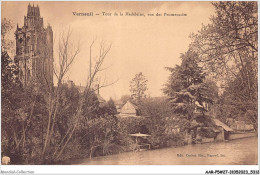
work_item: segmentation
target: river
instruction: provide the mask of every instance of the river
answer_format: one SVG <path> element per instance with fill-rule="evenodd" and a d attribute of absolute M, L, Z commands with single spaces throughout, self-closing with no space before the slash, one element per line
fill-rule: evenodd
<path fill-rule="evenodd" d="M 166 148 L 162 149 L 145 151 L 137 152 L 130 152 L 107 156 L 100 157 L 96 157 L 91 159 L 83 159 L 77 160 L 72 162 L 72 164 L 83 165 L 256 165 L 258 160 L 258 144 L 257 137 L 249 137 L 251 138 L 246 138 L 234 140 L 226 142 L 212 143 L 189 145 L 181 147 L 175 148 Z"/>

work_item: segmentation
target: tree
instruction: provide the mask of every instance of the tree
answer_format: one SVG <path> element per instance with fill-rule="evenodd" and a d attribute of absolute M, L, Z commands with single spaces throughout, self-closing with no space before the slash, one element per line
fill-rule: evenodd
<path fill-rule="evenodd" d="M 1 94 L 2 100 L 1 111 L 2 121 L 1 119 L 2 133 L 2 140 L 3 138 L 2 144 L 2 148 L 5 149 L 5 146 L 9 144 L 10 148 L 10 139 L 7 138 L 11 136 L 7 133 L 12 133 L 13 131 L 8 126 L 15 120 L 14 116 L 15 114 L 14 110 L 18 109 L 17 101 L 15 99 L 19 94 L 20 90 L 19 86 L 19 82 L 17 80 L 16 75 L 17 69 L 13 63 L 12 65 L 12 61 L 7 52 L 3 51 L 1 53 Z M 5 144 L 3 146 L 3 143 L 7 143 Z"/>
<path fill-rule="evenodd" d="M 101 108 L 103 114 L 113 115 L 111 116 L 113 116 L 117 114 L 117 110 L 113 100 L 114 99 L 110 98 L 109 101 L 107 101 L 105 105 Z"/>
<path fill-rule="evenodd" d="M 117 121 L 115 116 L 104 114 L 104 115 L 97 118 L 92 119 L 87 122 L 87 126 L 85 129 L 80 131 L 85 134 L 80 136 L 80 140 L 82 145 L 84 145 L 84 149 L 90 150 L 89 151 L 89 157 L 105 155 L 113 153 L 115 151 L 119 151 L 118 147 L 117 146 L 117 138 L 116 140 L 117 134 Z"/>
<path fill-rule="evenodd" d="M 9 155 L 9 156 L 18 150 L 17 146 L 19 141 L 19 137 L 22 129 L 22 123 L 26 120 L 27 116 L 21 109 L 22 104 L 20 98 L 24 95 L 21 82 L 19 81 L 18 76 L 19 69 L 13 61 L 13 59 L 9 56 L 10 52 L 10 46 L 11 41 L 7 37 L 7 36 L 12 28 L 12 25 L 10 20 L 3 18 L 1 25 L 1 44 L 2 42 L 1 49 L 1 103 L 1 125 L 2 149 L 4 153 Z M 20 111 L 20 115 L 17 115 L 19 111 Z"/>
<path fill-rule="evenodd" d="M 187 120 L 193 119 L 193 113 L 196 107 L 203 111 L 207 110 L 200 107 L 203 106 L 203 102 L 210 102 L 207 98 L 202 95 L 203 90 L 204 87 L 202 86 L 205 79 L 205 74 L 202 70 L 202 68 L 198 66 L 197 59 L 198 55 L 193 51 L 189 50 L 189 51 L 182 55 L 181 54 L 182 61 L 181 66 L 176 65 L 176 68 L 167 68 L 171 73 L 169 80 L 164 90 L 164 93 L 169 96 L 174 107 L 174 110 L 176 113 L 184 115 Z M 198 102 L 199 104 L 194 103 Z"/>
<path fill-rule="evenodd" d="M 90 72 L 85 88 L 84 95 L 80 95 L 77 88 L 73 85 L 71 87 L 63 82 L 66 75 L 77 56 L 80 50 L 79 46 L 72 43 L 71 36 L 72 32 L 69 29 L 68 32 L 61 32 L 60 35 L 57 52 L 59 57 L 58 64 L 53 70 L 57 80 L 57 85 L 53 87 L 53 82 L 47 82 L 51 79 L 44 78 L 43 86 L 39 87 L 39 84 L 30 83 L 23 87 L 19 81 L 18 76 L 19 68 L 2 48 L 2 64 L 2 98 L 4 96 L 2 108 L 2 134 L 7 142 L 3 142 L 3 148 L 9 148 L 4 152 L 11 152 L 14 159 L 13 163 L 38 164 L 51 164 L 56 162 L 64 158 L 64 151 L 76 141 L 82 137 L 74 138 L 72 137 L 79 127 L 79 122 L 82 121 L 84 104 L 92 103 L 92 98 L 95 90 L 92 87 L 95 77 L 103 70 L 102 65 L 112 45 L 106 46 L 102 42 L 99 51 L 94 60 L 92 55 L 90 54 Z M 95 39 L 90 46 L 90 53 L 95 42 Z M 41 76 L 35 78 L 46 77 L 43 71 Z M 5 40 L 4 35 L 1 40 Z M 99 87 L 104 87 L 107 85 L 103 85 Z"/>
<path fill-rule="evenodd" d="M 86 120 L 87 121 L 91 119 L 97 118 L 101 117 L 97 114 L 99 114 L 100 108 L 100 104 L 98 100 L 98 98 L 94 91 L 95 90 L 89 90 L 89 92 L 88 93 L 84 92 L 83 95 L 85 98 L 85 100 L 83 106 L 82 114 L 83 116 Z"/>
<path fill-rule="evenodd" d="M 79 102 L 80 95 L 78 90 L 73 82 L 72 82 L 69 84 L 66 83 L 61 85 L 61 94 L 59 100 L 60 107 L 58 112 L 57 119 L 57 129 L 60 135 L 59 140 L 60 140 L 64 137 L 66 133 L 66 129 L 73 123 L 73 118 L 71 117 L 76 112 Z"/>
<path fill-rule="evenodd" d="M 255 130 L 257 131 L 258 124 L 257 119 L 258 121 L 258 116 L 257 109 L 258 111 L 257 96 L 257 91 L 254 91 L 248 92 L 248 90 L 246 82 L 240 79 L 240 76 L 236 76 L 238 77 L 234 80 L 228 83 L 219 101 L 217 110 L 220 118 L 221 119 L 225 122 L 227 122 L 227 118 L 228 119 L 232 118 L 238 120 L 242 120 L 252 124 L 253 125 Z M 247 95 L 251 93 L 255 93 L 255 100 L 253 101 L 249 99 Z M 253 81 L 252 78 L 251 81 Z"/>
<path fill-rule="evenodd" d="M 14 86 L 12 85 L 19 84 L 18 76 L 19 68 L 13 61 L 14 60 L 10 57 L 10 53 L 7 52 L 10 51 L 11 44 L 10 46 L 11 41 L 7 38 L 7 36 L 12 28 L 13 28 L 11 21 L 5 18 L 3 18 L 1 24 L 1 68 L 1 79 L 2 83 L 1 84 L 2 94 L 6 94 L 2 92 L 6 90 L 12 90 L 12 88 L 9 88 Z"/>
<path fill-rule="evenodd" d="M 71 40 L 71 30 L 68 30 L 68 32 L 62 32 L 59 39 L 58 48 L 59 63 L 58 68 L 52 70 L 57 79 L 57 87 L 52 87 L 52 82 L 48 82 L 48 78 L 43 79 L 47 82 L 43 83 L 48 86 L 44 87 L 45 92 L 45 98 L 47 103 L 48 115 L 48 120 L 47 126 L 45 132 L 46 132 L 42 151 L 41 155 L 43 163 L 50 163 L 54 160 L 57 155 L 56 154 L 60 155 L 64 148 L 58 150 L 54 147 L 52 143 L 54 139 L 55 135 L 54 133 L 57 122 L 58 111 L 60 111 L 60 105 L 59 101 L 61 97 L 62 84 L 64 77 L 68 71 L 78 54 L 80 50 L 79 46 L 75 46 Z M 75 125 L 77 125 L 77 119 L 72 128 L 69 128 L 64 136 L 61 140 L 60 144 L 65 147 L 75 129 Z M 76 115 L 80 110 L 77 109 L 73 115 Z M 41 76 L 46 77 L 43 72 Z"/>
<path fill-rule="evenodd" d="M 201 30 L 197 34 L 193 34 L 192 37 L 193 41 L 191 45 L 197 51 L 200 56 L 200 61 L 212 71 L 212 73 L 217 73 L 217 75 L 230 76 L 235 73 L 239 72 L 245 65 L 249 61 L 253 63 L 257 63 L 258 44 L 257 39 L 258 24 L 257 15 L 257 2 L 217 2 L 213 4 L 216 11 L 216 15 L 211 18 L 211 22 L 208 26 L 203 26 Z"/>
<path fill-rule="evenodd" d="M 124 95 L 119 99 L 123 102 L 121 103 L 124 104 L 128 101 L 131 100 L 131 96 L 129 95 Z"/>
<path fill-rule="evenodd" d="M 95 93 L 96 89 L 92 89 L 95 78 L 99 73 L 103 71 L 102 66 L 105 59 L 111 48 L 111 45 L 107 46 L 102 42 L 100 46 L 98 54 L 95 56 L 95 60 L 93 60 L 92 50 L 95 43 L 94 39 L 89 48 L 90 52 L 89 61 L 89 73 L 84 91 L 84 95 L 80 95 L 79 101 L 76 112 L 70 117 L 74 120 L 67 129 L 66 133 L 61 142 L 57 145 L 55 145 L 55 149 L 52 155 L 51 160 L 55 160 L 55 161 L 59 160 L 64 151 L 68 145 L 73 145 L 73 139 L 72 137 L 78 130 L 82 121 L 83 127 L 89 128 L 92 122 L 91 126 L 97 119 L 96 117 L 92 118 L 89 115 L 91 113 L 93 114 L 92 106 L 87 104 L 92 102 L 96 103 L 97 99 Z M 61 57 L 60 64 L 60 69 L 59 74 L 56 74 L 58 78 L 58 82 L 62 82 L 62 79 L 68 70 L 70 66 L 73 62 L 78 53 L 78 47 L 73 51 L 73 47 L 70 49 L 71 44 L 69 39 L 70 37 L 69 33 L 62 38 L 62 42 L 60 46 L 59 52 Z M 86 103 L 90 110 L 85 111 L 87 115 L 83 118 L 84 111 L 84 107 Z M 107 86 L 111 84 L 103 84 L 98 87 L 99 89 Z M 78 141 L 83 137 L 84 137 L 88 134 L 84 134 L 79 136 Z M 56 91 L 57 95 L 59 95 L 59 91 Z M 85 120 L 89 118 L 91 120 Z M 68 51 L 72 51 L 73 52 L 68 52 Z M 59 104 L 54 104 L 58 105 L 59 108 Z M 54 138 L 49 138 L 52 139 Z"/>
<path fill-rule="evenodd" d="M 12 43 L 7 36 L 12 28 L 12 24 L 10 20 L 4 18 L 1 25 L 2 28 L 1 35 L 2 46 L 1 59 L 1 82 L 2 108 L 1 112 L 2 116 L 2 136 L 6 142 L 4 141 L 2 145 L 4 149 L 13 159 L 12 163 L 20 163 L 22 162 L 27 163 L 32 161 L 34 155 L 38 153 L 38 145 L 40 145 L 36 143 L 41 143 L 42 130 L 39 131 L 39 128 L 44 125 L 44 117 L 46 114 L 46 104 L 44 101 L 42 94 L 40 94 L 38 89 L 32 86 L 24 87 L 20 81 L 18 77 L 19 71 L 19 67 L 9 55 L 7 52 L 12 53 L 12 49 L 16 47 L 12 47 Z M 40 121 L 39 116 L 43 116 Z"/>
<path fill-rule="evenodd" d="M 1 58 L 2 64 L 2 82 L 1 86 L 2 104 L 2 112 L 1 110 L 2 118 L 2 137 L 4 141 L 2 145 L 4 152 L 10 156 L 15 164 L 19 164 L 22 162 L 26 163 L 36 161 L 35 154 L 39 153 L 40 148 L 38 147 L 43 143 L 41 139 L 44 134 L 41 129 L 45 124 L 45 118 L 47 110 L 46 108 L 46 104 L 42 95 L 38 93 L 37 89 L 30 86 L 24 88 L 18 78 L 18 67 L 13 62 L 5 51 L 4 51 Z"/>
<path fill-rule="evenodd" d="M 111 154 L 117 150 L 117 123 L 117 119 L 114 114 L 117 114 L 116 108 L 112 99 L 104 104 L 100 105 L 96 95 L 93 91 L 92 94 L 88 100 L 83 106 L 83 110 L 82 114 L 84 118 L 81 119 L 80 126 L 77 130 L 77 137 L 80 142 L 80 144 L 84 145 L 82 149 L 89 150 L 89 157 L 91 158 L 94 156 Z"/>
<path fill-rule="evenodd" d="M 211 19 L 211 23 L 207 26 L 203 26 L 201 30 L 196 34 L 192 35 L 193 41 L 191 45 L 199 54 L 200 61 L 211 74 L 215 74 L 217 79 L 223 82 L 223 87 L 230 88 L 231 84 L 235 89 L 231 91 L 225 91 L 227 92 L 236 94 L 243 84 L 243 95 L 241 94 L 238 101 L 243 103 L 242 106 L 246 106 L 250 105 L 252 107 L 245 109 L 250 111 L 253 110 L 255 115 L 257 112 L 257 97 L 258 65 L 257 67 L 258 59 L 258 17 L 257 2 L 214 2 L 213 5 L 215 7 L 216 13 Z M 254 115 L 250 117 L 253 124 L 257 121 Z M 238 104 L 233 106 L 235 110 L 240 110 Z M 230 100 L 223 100 L 226 102 Z"/>
<path fill-rule="evenodd" d="M 191 129 L 195 132 L 193 137 L 196 137 L 196 129 L 199 125 L 198 126 L 197 120 L 199 116 L 194 114 L 195 110 L 202 112 L 202 117 L 207 117 L 203 114 L 208 111 L 204 104 L 208 104 L 212 103 L 212 99 L 210 97 L 207 92 L 209 89 L 206 83 L 204 83 L 206 75 L 201 68 L 198 63 L 198 54 L 190 49 L 186 53 L 181 55 L 182 62 L 180 66 L 176 64 L 175 68 L 167 68 L 171 73 L 168 82 L 165 86 L 164 93 L 170 97 L 170 101 L 172 105 L 173 112 L 180 118 L 181 123 L 181 129 L 190 133 Z"/>
<path fill-rule="evenodd" d="M 15 46 L 14 47 L 14 42 L 8 38 L 11 30 L 12 30 L 13 26 L 13 24 L 11 20 L 4 18 L 1 21 L 1 50 L 4 51 L 8 52 L 9 56 L 11 54 L 13 54 Z"/>
<path fill-rule="evenodd" d="M 68 30 L 68 32 L 62 32 L 59 39 L 58 48 L 59 62 L 58 66 L 54 69 L 54 74 L 57 79 L 57 85 L 54 89 L 50 86 L 47 86 L 47 90 L 45 97 L 47 103 L 48 115 L 47 126 L 45 130 L 44 142 L 42 151 L 41 156 L 44 163 L 50 164 L 54 161 L 59 161 L 63 153 L 67 146 L 72 144 L 72 137 L 79 126 L 80 121 L 82 121 L 84 105 L 89 102 L 89 100 L 94 92 L 93 91 L 92 86 L 96 76 L 103 70 L 102 65 L 111 47 L 111 45 L 107 47 L 102 43 L 100 46 L 99 54 L 96 56 L 94 62 L 91 54 L 92 48 L 95 42 L 95 39 L 90 46 L 90 70 L 94 70 L 89 73 L 84 92 L 84 95 L 81 95 L 78 101 L 76 108 L 70 117 L 71 121 L 68 126 L 63 132 L 63 137 L 60 138 L 58 143 L 56 142 L 58 117 L 60 116 L 61 107 L 62 89 L 62 83 L 64 78 L 80 51 L 80 44 L 75 45 L 71 39 L 72 30 Z M 46 82 L 47 85 L 51 85 L 51 82 Z M 45 79 L 46 81 L 49 79 Z"/>
<path fill-rule="evenodd" d="M 145 92 L 148 90 L 147 85 L 148 80 L 146 80 L 145 76 L 144 76 L 141 71 L 140 73 L 136 74 L 134 78 L 131 80 L 130 85 L 130 90 L 132 99 L 138 104 L 140 104 L 142 100 L 142 98 L 145 98 L 146 97 Z"/>
<path fill-rule="evenodd" d="M 152 147 L 157 148 L 165 147 L 170 140 L 167 136 L 172 134 L 168 134 L 168 130 L 172 130 L 172 129 L 176 123 L 175 115 L 172 110 L 171 105 L 168 100 L 168 98 L 162 97 L 157 97 L 155 98 L 146 98 L 143 102 L 141 106 L 141 110 L 143 115 L 148 117 L 149 118 L 143 120 L 141 123 L 141 133 L 147 133 L 151 135 L 148 139 L 152 146 Z M 146 132 L 144 131 L 147 130 Z"/>

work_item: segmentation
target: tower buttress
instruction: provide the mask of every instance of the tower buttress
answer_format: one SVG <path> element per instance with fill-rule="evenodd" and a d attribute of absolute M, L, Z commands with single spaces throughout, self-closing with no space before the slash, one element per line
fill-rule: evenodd
<path fill-rule="evenodd" d="M 15 33 L 16 39 L 16 52 L 15 61 L 19 66 L 20 70 L 19 77 L 23 84 L 25 85 L 32 81 L 36 81 L 42 84 L 43 83 L 53 85 L 53 33 L 51 27 L 44 28 L 43 23 L 43 19 L 40 15 L 40 11 L 39 6 L 31 6 L 29 3 L 27 10 L 27 16 L 24 16 L 24 26 L 20 28 L 17 23 L 17 28 Z"/>

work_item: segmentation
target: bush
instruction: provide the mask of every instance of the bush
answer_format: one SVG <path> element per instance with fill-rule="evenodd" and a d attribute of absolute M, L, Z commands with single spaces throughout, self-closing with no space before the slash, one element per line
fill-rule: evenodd
<path fill-rule="evenodd" d="M 197 133 L 199 135 L 202 137 L 211 138 L 213 138 L 217 136 L 217 133 L 212 129 L 214 128 L 208 127 L 200 127 L 202 128 L 198 128 Z"/>
<path fill-rule="evenodd" d="M 153 136 L 153 135 L 149 138 L 149 142 L 150 142 L 152 148 L 155 149 L 169 147 L 175 147 L 184 146 L 185 144 L 185 140 L 183 135 L 179 134 L 170 134 L 168 135 L 164 134 L 166 135 L 157 136 Z"/>

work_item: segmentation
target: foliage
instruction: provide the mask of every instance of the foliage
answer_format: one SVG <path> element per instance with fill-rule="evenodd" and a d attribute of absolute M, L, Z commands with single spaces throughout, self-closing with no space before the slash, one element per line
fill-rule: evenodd
<path fill-rule="evenodd" d="M 147 116 L 146 122 L 145 123 L 148 130 L 151 135 L 151 139 L 150 137 L 149 140 L 153 146 L 159 145 L 163 138 L 164 133 L 165 135 L 166 126 L 165 128 L 166 124 L 165 119 L 168 117 L 172 117 L 172 113 L 170 109 L 169 108 L 169 104 L 168 104 L 166 99 L 164 98 L 148 98 L 146 99 L 145 99 L 141 107 L 141 110 L 144 115 Z"/>
<path fill-rule="evenodd" d="M 171 73 L 168 82 L 165 86 L 164 93 L 169 96 L 172 105 L 172 109 L 175 114 L 179 119 L 177 121 L 181 132 L 191 134 L 194 141 L 197 135 L 197 128 L 204 125 L 202 121 L 206 120 L 205 114 L 208 110 L 207 105 L 212 104 L 217 95 L 217 88 L 212 88 L 216 85 L 210 81 L 206 81 L 206 75 L 203 71 L 202 67 L 200 67 L 198 62 L 199 58 L 198 54 L 191 49 L 189 49 L 186 53 L 181 55 L 182 61 L 180 66 L 176 65 L 175 68 L 167 68 Z M 196 114 L 195 111 L 199 112 L 203 118 L 201 122 L 197 122 L 201 117 Z"/>
<path fill-rule="evenodd" d="M 116 115 L 117 114 L 117 110 L 114 102 L 111 97 L 109 100 L 110 101 L 107 101 L 103 107 L 100 108 L 102 109 L 100 109 L 102 113 L 104 113 L 110 115 Z"/>
<path fill-rule="evenodd" d="M 141 106 L 142 113 L 148 118 L 144 118 L 143 125 L 147 127 L 148 133 L 152 136 L 147 138 L 153 149 L 154 148 L 160 148 L 170 146 L 180 146 L 184 144 L 184 137 L 179 133 L 178 128 L 180 127 L 178 119 L 172 110 L 171 104 L 169 102 L 167 98 L 163 97 L 159 97 L 155 98 L 148 98 L 144 100 Z M 175 131 L 177 132 L 172 132 Z"/>
<path fill-rule="evenodd" d="M 59 134 L 59 135 L 57 138 L 57 140 L 61 140 L 65 136 L 67 128 L 68 128 L 72 125 L 74 118 L 73 119 L 73 114 L 75 114 L 78 106 L 79 104 L 79 95 L 80 97 L 79 91 L 76 87 L 74 83 L 70 83 L 72 84 L 70 85 L 66 83 L 65 84 L 61 84 L 61 92 L 59 99 L 59 103 L 60 105 L 59 110 L 57 113 L 57 130 Z"/>
<path fill-rule="evenodd" d="M 6 51 L 2 51 L 1 54 L 1 79 L 2 83 L 1 84 L 2 102 L 3 105 L 10 105 L 15 104 L 16 101 L 13 97 L 12 99 L 12 94 L 16 92 L 21 89 L 21 84 L 18 79 L 18 73 L 19 69 L 13 62 Z"/>
<path fill-rule="evenodd" d="M 124 104 L 128 101 L 132 99 L 130 95 L 124 95 L 119 99 L 123 102 L 121 103 Z"/>
<path fill-rule="evenodd" d="M 140 73 L 136 74 L 134 78 L 131 80 L 130 84 L 130 88 L 131 96 L 135 103 L 140 104 L 142 99 L 146 97 L 145 92 L 148 90 L 147 85 L 148 80 L 146 80 L 145 76 L 144 76 L 141 71 Z"/>
<path fill-rule="evenodd" d="M 257 63 L 258 44 L 257 39 L 258 24 L 257 13 L 257 2 L 217 2 L 213 4 L 216 11 L 216 15 L 211 18 L 211 24 L 202 27 L 198 34 L 193 34 L 192 37 L 193 40 L 192 47 L 199 53 L 201 62 L 207 67 L 210 72 L 215 74 L 219 76 L 222 75 L 226 78 L 237 72 L 249 61 Z M 256 71 L 256 67 L 252 70 Z"/>
<path fill-rule="evenodd" d="M 212 127 L 200 127 L 202 128 L 198 128 L 197 134 L 202 137 L 209 138 L 215 138 L 217 135 L 218 134 L 214 131 Z"/>
<path fill-rule="evenodd" d="M 201 30 L 197 34 L 193 34 L 192 37 L 193 41 L 191 45 L 199 54 L 200 61 L 208 72 L 215 75 L 217 80 L 223 83 L 224 91 L 221 101 L 219 101 L 219 111 L 223 111 L 223 113 L 219 113 L 219 117 L 223 118 L 223 116 L 228 117 L 245 116 L 245 120 L 249 119 L 254 125 L 257 131 L 257 97 L 258 65 L 257 67 L 258 59 L 258 17 L 257 2 L 214 2 L 213 4 L 217 13 L 211 18 L 211 22 L 208 26 L 203 26 Z M 248 112 L 253 115 L 244 115 Z"/>
<path fill-rule="evenodd" d="M 94 156 L 98 156 L 112 154 L 117 152 L 121 150 L 117 143 L 118 132 L 117 131 L 117 118 L 111 115 L 105 114 L 99 118 L 97 118 L 91 119 L 84 123 L 83 126 L 76 131 L 77 138 L 82 146 L 82 149 L 88 149 L 90 158 Z"/>
<path fill-rule="evenodd" d="M 19 99 L 21 86 L 16 76 L 18 71 L 18 69 L 13 63 L 7 52 L 3 51 L 1 53 L 1 81 L 2 79 L 1 88 L 1 96 L 2 102 L 1 111 L 2 121 L 1 119 L 2 139 L 6 141 L 2 143 L 2 148 L 4 152 L 7 151 L 7 147 L 15 147 L 10 145 L 11 144 L 15 145 L 14 144 L 9 138 L 10 138 L 10 134 L 13 133 L 13 127 L 17 124 L 19 124 L 15 122 L 23 121 L 24 119 L 24 115 L 21 115 L 17 116 L 16 114 L 16 110 L 18 111 L 20 107 L 20 105 L 19 100 L 16 100 L 17 96 Z M 16 127 L 20 127 L 20 124 L 19 126 Z"/>
<path fill-rule="evenodd" d="M 163 141 L 161 144 L 161 147 L 175 147 L 184 146 L 186 144 L 184 138 L 185 137 L 181 134 L 175 134 L 173 135 L 167 135 L 163 138 L 162 142 Z"/>
<path fill-rule="evenodd" d="M 257 121 L 258 116 L 257 109 L 258 111 L 257 98 L 257 91 L 254 90 L 250 91 L 249 90 L 246 82 L 239 77 L 232 81 L 230 82 L 223 93 L 218 103 L 218 115 L 222 121 L 227 122 L 228 117 L 229 118 L 233 118 L 233 119 L 245 121 L 251 123 L 254 127 L 256 131 L 257 129 Z M 254 83 L 258 83 L 256 82 L 252 82 L 252 89 L 256 89 L 258 85 Z M 252 77 L 248 80 L 250 81 L 254 81 Z"/>
<path fill-rule="evenodd" d="M 47 111 L 45 101 L 43 96 L 38 89 L 32 86 L 23 87 L 17 76 L 18 72 L 18 69 L 9 57 L 6 52 L 2 52 L 2 112 L 1 110 L 2 118 L 2 138 L 4 138 L 5 142 L 2 142 L 2 146 L 4 154 L 7 154 L 13 158 L 12 163 L 20 163 L 22 160 L 25 163 L 32 162 L 39 160 L 38 154 L 42 144 L 42 137 L 44 133 L 42 131 L 46 123 L 45 116 L 47 115 Z"/>
<path fill-rule="evenodd" d="M 207 111 L 206 110 L 203 103 L 212 103 L 212 100 L 208 97 L 206 93 L 208 89 L 206 85 L 203 83 L 205 79 L 205 74 L 202 70 L 197 61 L 198 57 L 197 53 L 190 50 L 181 56 L 182 62 L 180 66 L 176 65 L 176 68 L 167 68 L 171 73 L 168 82 L 165 86 L 164 93 L 170 97 L 170 100 L 173 106 L 173 111 L 178 115 L 183 116 L 185 120 L 191 121 L 194 117 L 193 112 L 194 114 L 195 109 L 199 109 L 202 113 Z"/>
<path fill-rule="evenodd" d="M 138 118 L 128 117 L 126 118 L 120 118 L 119 117 L 117 126 L 118 134 L 118 144 L 121 145 L 123 150 L 126 151 L 132 151 L 136 149 L 135 140 L 136 139 L 132 137 L 128 134 L 142 133 L 149 134 L 149 131 L 146 130 L 146 132 L 144 131 L 146 126 L 146 119 L 144 118 Z"/>
<path fill-rule="evenodd" d="M 139 118 L 128 117 L 124 118 L 119 118 L 118 128 L 121 134 L 122 133 L 128 134 L 132 134 L 136 133 L 141 132 L 141 127 L 142 123 L 144 120 L 144 118 Z"/>
<path fill-rule="evenodd" d="M 102 143 L 102 154 L 111 154 L 111 149 L 116 137 L 115 127 L 117 121 L 113 115 L 115 107 L 113 106 L 113 102 L 109 102 L 105 112 L 100 110 L 98 100 L 94 92 L 90 90 L 92 86 L 92 82 L 95 78 L 96 74 L 101 71 L 101 66 L 105 58 L 111 47 L 105 48 L 102 43 L 99 55 L 93 65 L 89 65 L 95 69 L 89 76 L 84 95 L 80 94 L 78 90 L 74 84 L 64 84 L 63 78 L 68 71 L 79 52 L 79 48 L 72 44 L 70 39 L 71 31 L 67 33 L 62 32 L 59 41 L 59 63 L 58 70 L 53 70 L 58 82 L 56 86 L 40 87 L 32 81 L 23 86 L 18 79 L 19 69 L 3 48 L 1 57 L 2 67 L 2 82 L 1 86 L 2 90 L 2 117 L 1 126 L 3 142 L 2 141 L 3 154 L 10 156 L 13 164 L 54 164 L 74 156 L 63 150 L 72 150 L 75 143 L 79 143 L 76 148 L 83 150 L 83 147 L 80 145 L 85 129 L 89 129 L 96 130 L 96 126 L 101 129 L 93 135 L 96 140 L 93 144 L 97 144 Z M 7 47 L 5 37 L 11 27 L 8 22 L 2 24 L 2 39 Z M 88 121 L 81 124 L 88 124 L 80 128 L 79 121 L 82 121 L 84 116 Z M 53 85 L 51 81 L 46 83 Z"/>
<path fill-rule="evenodd" d="M 82 109 L 83 107 L 82 112 L 83 117 L 86 119 L 86 120 L 95 118 L 99 117 L 98 114 L 99 110 L 100 110 L 99 106 L 99 102 L 97 96 L 94 91 L 95 90 L 89 89 L 87 89 L 83 94 L 84 101 L 83 104 Z"/>

